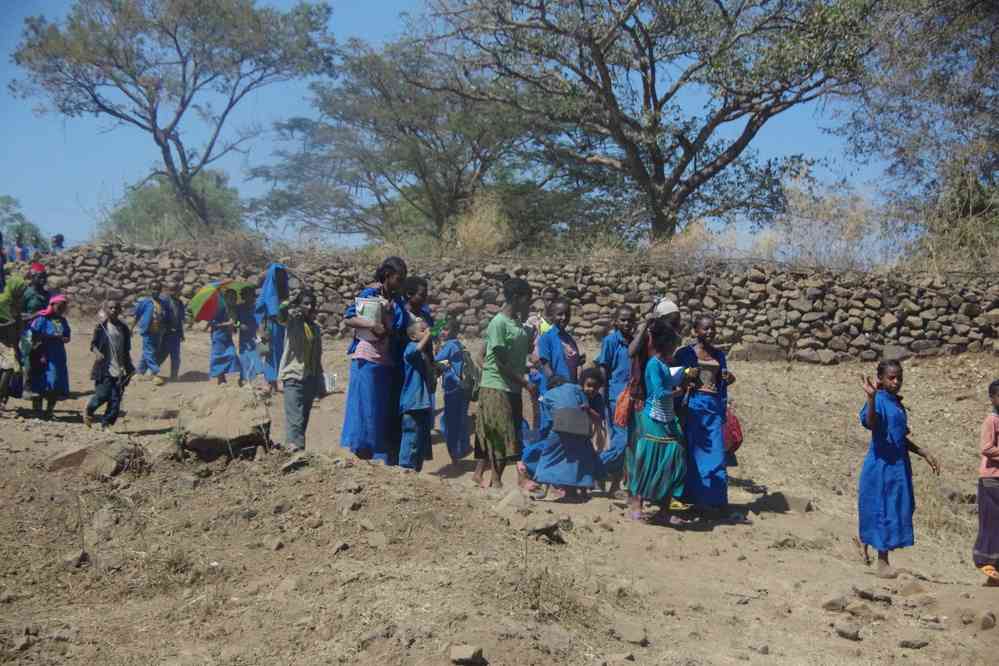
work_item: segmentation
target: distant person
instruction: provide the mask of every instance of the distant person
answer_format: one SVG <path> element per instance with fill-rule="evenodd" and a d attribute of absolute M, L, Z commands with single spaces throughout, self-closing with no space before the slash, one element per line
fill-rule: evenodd
<path fill-rule="evenodd" d="M 697 370 L 697 378 L 690 389 L 683 421 L 687 445 L 687 475 L 685 492 L 692 502 L 702 509 L 722 513 L 728 510 L 728 484 L 724 430 L 729 387 L 736 382 L 735 375 L 728 369 L 726 354 L 715 346 L 716 328 L 714 317 L 702 314 L 695 319 L 694 332 L 697 342 L 676 352 L 675 361 L 677 365 Z M 727 517 L 740 521 L 744 519 L 741 515 L 733 514 Z"/>
<path fill-rule="evenodd" d="M 534 313 L 526 320 L 525 325 L 530 329 L 532 334 L 535 338 L 546 333 L 552 327 L 552 323 L 547 319 L 547 313 L 553 302 L 560 297 L 559 291 L 555 288 L 551 286 L 547 286 L 542 289 L 541 294 L 542 306 L 540 312 Z"/>
<path fill-rule="evenodd" d="M 48 307 L 52 295 L 47 287 L 47 270 L 45 266 L 37 261 L 30 265 L 28 272 L 28 281 L 29 285 L 24 294 L 23 309 L 28 318 L 32 318 L 40 311 Z"/>
<path fill-rule="evenodd" d="M 403 298 L 411 323 L 414 318 L 422 319 L 427 325 L 429 329 L 434 329 L 436 322 L 428 303 L 429 297 L 429 283 L 425 278 L 418 276 L 410 276 L 403 284 Z M 436 394 L 431 392 L 430 401 L 431 414 L 436 414 Z M 428 352 L 432 357 L 435 353 L 435 341 L 432 335 Z"/>
<path fill-rule="evenodd" d="M 399 458 L 400 467 L 417 472 L 422 471 L 424 461 L 432 459 L 431 434 L 433 418 L 433 403 L 432 398 L 436 385 L 435 361 L 431 352 L 432 332 L 426 321 L 420 317 L 413 317 L 407 331 L 409 339 L 403 354 L 403 383 L 398 406 L 401 422 L 401 434 Z"/>
<path fill-rule="evenodd" d="M 234 334 L 238 326 L 238 296 L 232 291 L 223 289 L 220 300 L 220 306 L 215 316 L 210 323 L 211 337 L 211 344 L 209 362 L 209 375 L 220 385 L 227 384 L 227 374 L 237 374 L 239 386 L 243 385 L 243 374 L 239 356 L 234 340 Z"/>
<path fill-rule="evenodd" d="M 170 361 L 170 371 L 169 376 L 171 381 L 176 381 L 179 376 L 182 360 L 182 344 L 185 338 L 185 331 L 186 309 L 180 297 L 182 288 L 177 284 L 172 284 L 162 294 L 161 302 L 166 312 L 165 328 L 160 343 L 160 350 L 159 359 L 163 364 L 168 357 Z"/>
<path fill-rule="evenodd" d="M 57 234 L 52 237 L 50 243 L 51 254 L 58 254 L 63 252 L 65 248 L 64 246 L 65 240 L 63 234 Z"/>
<path fill-rule="evenodd" d="M 156 385 L 161 385 L 165 382 L 160 375 L 161 345 L 164 332 L 170 327 L 169 314 L 164 304 L 165 299 L 161 285 L 155 285 L 145 297 L 139 299 L 135 306 L 133 313 L 136 323 L 136 329 L 141 337 L 142 345 L 141 356 L 137 368 L 137 374 L 141 376 L 150 375 Z"/>
<path fill-rule="evenodd" d="M 458 319 L 448 319 L 442 330 L 443 344 L 435 357 L 436 362 L 445 364 L 441 379 L 444 396 L 444 408 L 441 420 L 441 431 L 444 435 L 448 452 L 453 464 L 471 453 L 468 407 L 470 398 L 465 393 L 462 378 L 466 371 L 472 372 L 467 366 L 465 348 L 460 340 L 461 324 Z"/>
<path fill-rule="evenodd" d="M 120 318 L 122 307 L 118 301 L 107 301 L 101 309 L 92 337 L 90 349 L 96 356 L 91 376 L 95 386 L 94 393 L 84 410 L 84 424 L 90 428 L 95 420 L 97 410 L 106 405 L 105 414 L 97 418 L 103 430 L 112 427 L 119 417 L 125 389 L 135 371 L 131 356 L 131 332 L 128 327 Z"/>
<path fill-rule="evenodd" d="M 606 420 L 610 435 L 608 448 L 600 454 L 601 462 L 607 476 L 611 480 L 610 495 L 615 494 L 620 488 L 627 446 L 629 441 L 628 426 L 616 425 L 613 419 L 618 400 L 628 387 L 631 370 L 631 361 L 629 353 L 629 345 L 634 337 L 637 321 L 635 310 L 629 306 L 625 305 L 618 308 L 615 318 L 613 330 L 603 339 L 596 363 L 602 370 L 605 378 L 607 413 Z"/>
<path fill-rule="evenodd" d="M 21 397 L 21 378 L 23 372 L 19 346 L 25 323 L 23 316 L 23 299 L 27 284 L 21 276 L 15 274 L 7 280 L 5 288 L 0 294 L 0 408 L 4 407 L 10 397 Z"/>
<path fill-rule="evenodd" d="M 246 381 L 251 381 L 263 372 L 263 366 L 258 349 L 258 333 L 259 325 L 255 315 L 256 291 L 255 286 L 247 285 L 238 294 L 237 312 L 236 321 L 238 325 L 237 341 L 240 364 L 241 380 Z"/>
<path fill-rule="evenodd" d="M 284 349 L 286 330 L 280 322 L 279 311 L 281 304 L 289 299 L 289 278 L 287 269 L 284 265 L 275 263 L 268 266 L 258 293 L 255 308 L 255 316 L 257 320 L 259 333 L 263 343 L 260 351 L 265 378 L 271 388 L 272 392 L 277 390 L 278 376 Z"/>
<path fill-rule="evenodd" d="M 306 434 L 314 401 L 326 394 L 322 362 L 322 330 L 316 322 L 317 302 L 315 294 L 310 290 L 303 290 L 293 302 L 285 302 L 279 308 L 279 320 L 286 333 L 283 356 L 280 365 L 279 377 L 284 387 L 284 403 L 286 426 L 286 447 L 293 453 L 304 452 L 306 445 Z"/>
<path fill-rule="evenodd" d="M 872 545 L 878 552 L 877 575 L 882 578 L 896 578 L 898 573 L 889 564 L 889 551 L 914 545 L 913 515 L 915 508 L 910 452 L 924 458 L 935 475 L 939 475 L 939 466 L 932 454 L 913 443 L 909 437 L 907 413 L 899 393 L 903 384 L 903 369 L 898 361 L 881 361 L 877 367 L 877 382 L 864 375 L 862 382 L 867 401 L 860 412 L 860 423 L 871 432 L 870 446 L 861 470 L 858 487 L 859 539 L 865 561 L 869 563 L 868 548 Z"/>
<path fill-rule="evenodd" d="M 530 284 L 521 278 L 511 278 L 504 283 L 503 288 L 505 302 L 501 310 L 491 319 L 486 332 L 484 361 L 479 397 L 474 449 L 477 463 L 473 478 L 479 485 L 485 485 L 484 476 L 487 467 L 491 470 L 490 487 L 502 488 L 502 476 L 507 464 L 520 462 L 523 446 L 522 426 L 523 416 L 522 391 L 537 394 L 537 388 L 527 377 L 527 361 L 531 346 L 531 337 L 523 323 L 531 305 L 532 291 Z M 527 485 L 526 471 L 518 468 L 520 486 Z"/>
<path fill-rule="evenodd" d="M 361 291 L 346 309 L 344 324 L 354 330 L 354 338 L 348 350 L 351 360 L 341 445 L 362 459 L 375 459 L 390 465 L 397 465 L 400 439 L 399 398 L 402 385 L 401 355 L 405 344 L 403 338 L 410 322 L 401 293 L 409 271 L 405 261 L 398 257 L 387 257 L 375 272 L 375 283 Z M 377 312 L 375 320 L 358 313 L 358 302 L 369 305 L 369 313 Z"/>
<path fill-rule="evenodd" d="M 979 524 L 979 531 L 973 550 L 974 565 L 987 577 L 986 584 L 990 586 L 999 586 L 999 572 L 996 567 L 999 563 L 999 378 L 989 384 L 988 391 L 991 408 L 981 427 L 980 446 L 981 459 L 977 492 Z"/>
<path fill-rule="evenodd" d="M 29 355 L 29 393 L 32 398 L 33 410 L 47 420 L 53 417 L 56 402 L 69 397 L 69 379 L 66 346 L 71 341 L 71 329 L 65 317 L 68 306 L 68 299 L 62 295 L 56 295 L 51 297 L 48 307 L 38 312 L 29 325 L 29 330 L 32 350 Z M 42 413 L 43 399 L 46 407 Z"/>
<path fill-rule="evenodd" d="M 27 262 L 30 260 L 31 254 L 29 247 L 24 241 L 22 236 L 18 234 L 15 239 L 11 254 L 12 254 L 11 259 L 16 262 Z"/>

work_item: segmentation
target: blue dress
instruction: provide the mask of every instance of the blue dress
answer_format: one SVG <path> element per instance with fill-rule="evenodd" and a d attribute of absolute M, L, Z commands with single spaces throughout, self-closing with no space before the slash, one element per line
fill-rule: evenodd
<path fill-rule="evenodd" d="M 540 443 L 540 456 L 532 476 L 536 482 L 558 486 L 566 486 L 590 489 L 594 487 L 595 480 L 598 476 L 599 461 L 589 436 L 573 435 L 550 430 L 545 438 Z M 549 390 L 542 399 L 551 411 L 569 408 L 588 409 L 591 405 L 579 385 L 566 383 Z"/>
<path fill-rule="evenodd" d="M 617 399 L 629 384 L 631 368 L 631 359 L 628 352 L 629 344 L 620 331 L 616 329 L 603 339 L 596 363 L 604 369 L 608 379 L 606 421 L 609 425 L 610 435 L 607 449 L 600 453 L 601 464 L 607 473 L 616 473 L 623 467 L 628 441 L 628 427 L 615 425 L 613 420 Z"/>
<path fill-rule="evenodd" d="M 410 341 L 405 348 L 403 370 L 404 378 L 399 403 L 399 413 L 401 417 L 401 436 L 399 456 L 399 466 L 421 471 L 424 461 L 432 459 L 431 435 L 432 419 L 432 394 L 427 374 L 428 370 L 424 353 L 418 350 L 418 343 Z"/>
<path fill-rule="evenodd" d="M 682 423 L 687 445 L 687 467 L 686 490 L 694 504 L 707 506 L 725 506 L 728 502 L 727 491 L 728 487 L 724 430 L 727 400 L 727 383 L 719 378 L 715 392 L 695 390 L 690 395 Z M 674 357 L 677 364 L 686 368 L 698 368 L 699 364 L 694 346 L 687 346 L 678 351 Z M 727 361 L 724 352 L 715 349 L 713 357 L 719 366 L 719 374 L 727 369 Z"/>
<path fill-rule="evenodd" d="M 909 432 L 906 411 L 897 397 L 880 389 L 875 396 L 875 408 L 877 415 L 877 427 L 871 434 L 870 447 L 864 461 L 859 480 L 858 498 L 859 540 L 881 552 L 914 545 L 913 515 L 915 508 L 911 464 L 906 439 Z M 860 423 L 867 429 L 866 419 L 868 408 L 866 403 L 860 412 Z"/>
<path fill-rule="evenodd" d="M 437 362 L 449 361 L 449 368 L 443 373 L 442 380 L 444 395 L 444 408 L 441 420 L 441 430 L 444 435 L 450 457 L 455 460 L 465 457 L 471 452 L 468 411 L 468 402 L 461 385 L 460 379 L 463 369 L 463 347 L 457 339 L 447 340 L 438 352 L 435 358 Z"/>
<path fill-rule="evenodd" d="M 401 420 L 398 409 L 402 383 L 402 353 L 405 346 L 399 343 L 409 324 L 409 317 L 401 298 L 397 297 L 392 301 L 394 305 L 390 330 L 389 354 L 392 364 L 382 364 L 354 357 L 351 362 L 345 409 L 344 422 L 341 437 L 341 447 L 348 449 L 359 457 L 375 459 L 390 465 L 397 465 L 401 433 Z M 358 298 L 372 298 L 380 296 L 381 292 L 378 287 L 369 287 L 361 291 Z M 352 301 L 345 311 L 344 319 L 356 317 L 356 301 Z M 353 355 L 359 342 L 356 335 L 348 349 L 348 355 Z"/>
<path fill-rule="evenodd" d="M 257 348 L 257 340 L 258 324 L 252 306 L 248 304 L 242 304 L 237 307 L 238 319 L 240 326 L 238 334 L 238 348 L 241 378 L 248 381 L 253 379 L 263 371 L 263 364 Z"/>
<path fill-rule="evenodd" d="M 263 373 L 267 382 L 272 383 L 277 381 L 284 348 L 286 331 L 284 326 L 277 322 L 281 300 L 280 296 L 281 292 L 288 293 L 288 276 L 286 266 L 274 263 L 268 266 L 263 283 L 257 297 L 254 313 L 259 327 L 265 327 L 270 341 L 269 350 L 261 357 Z"/>
<path fill-rule="evenodd" d="M 158 374 L 160 370 L 159 355 L 164 329 L 167 324 L 167 311 L 158 297 L 144 297 L 137 302 L 133 313 L 137 322 L 136 329 L 141 338 L 142 346 L 142 354 L 136 369 L 137 374 L 142 375 L 148 373 L 154 375 Z"/>
<path fill-rule="evenodd" d="M 578 375 L 578 367 L 574 371 L 570 367 L 563 348 L 563 342 L 576 349 L 578 356 L 578 347 L 572 336 L 558 327 L 554 326 L 538 338 L 537 347 L 538 358 L 549 366 L 552 375 L 561 376 L 573 383 L 577 383 Z M 539 431 L 545 431 L 550 427 L 551 419 L 550 409 L 541 400 L 540 408 Z M 540 374 L 539 392 L 543 397 L 548 389 L 548 379 L 543 371 Z"/>
<path fill-rule="evenodd" d="M 32 393 L 49 398 L 66 398 L 69 394 L 69 380 L 66 348 L 63 339 L 71 337 L 71 329 L 66 319 L 62 317 L 48 317 L 40 316 L 31 321 L 30 328 L 32 340 L 37 345 L 32 352 L 32 360 L 29 373 L 29 385 Z"/>
<path fill-rule="evenodd" d="M 231 327 L 220 325 L 230 321 L 225 306 L 220 304 L 216 316 L 211 322 L 210 377 L 214 378 L 233 373 L 242 375 L 242 369 L 234 341 Z"/>

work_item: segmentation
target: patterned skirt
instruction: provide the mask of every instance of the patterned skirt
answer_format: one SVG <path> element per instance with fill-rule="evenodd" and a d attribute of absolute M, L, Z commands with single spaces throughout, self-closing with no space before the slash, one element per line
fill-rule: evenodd
<path fill-rule="evenodd" d="M 512 462 L 520 459 L 523 446 L 521 424 L 523 417 L 523 407 L 521 394 L 483 387 L 480 390 L 476 423 L 474 450 L 476 459 L 488 460 L 493 464 Z"/>
<path fill-rule="evenodd" d="M 627 449 L 628 480 L 630 493 L 647 501 L 655 503 L 668 502 L 670 498 L 682 494 L 686 472 L 685 455 L 682 436 L 678 421 L 674 418 L 670 424 L 663 424 L 652 419 L 643 411 L 636 415 L 637 427 L 637 439 L 634 446 Z"/>
<path fill-rule="evenodd" d="M 973 559 L 976 566 L 995 565 L 999 564 L 999 479 L 993 478 L 979 478 L 977 493 L 979 524 L 979 531 L 973 550 Z"/>

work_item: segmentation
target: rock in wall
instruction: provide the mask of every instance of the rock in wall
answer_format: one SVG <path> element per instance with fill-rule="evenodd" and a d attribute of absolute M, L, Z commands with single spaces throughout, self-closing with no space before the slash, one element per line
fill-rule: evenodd
<path fill-rule="evenodd" d="M 698 272 L 659 265 L 616 265 L 534 264 L 511 257 L 507 263 L 454 259 L 412 260 L 409 271 L 429 279 L 434 314 L 462 320 L 465 336 L 478 336 L 503 303 L 502 282 L 511 275 L 527 279 L 537 291 L 551 284 L 573 303 L 573 330 L 578 337 L 601 337 L 611 325 L 616 308 L 626 303 L 644 314 L 659 295 L 672 298 L 687 315 L 708 312 L 716 314 L 720 344 L 733 348 L 733 353 L 764 359 L 790 358 L 798 361 L 828 364 L 850 359 L 869 360 L 999 350 L 999 285 L 993 276 L 944 276 L 835 273 L 761 265 L 721 264 Z M 264 258 L 245 261 L 219 260 L 208 254 L 94 244 L 45 258 L 52 287 L 68 294 L 76 307 L 91 308 L 106 297 L 122 300 L 126 307 L 157 284 L 179 284 L 187 298 L 208 281 L 228 277 L 253 281 L 265 268 Z M 321 304 L 320 320 L 329 335 L 345 334 L 341 314 L 359 289 L 371 282 L 375 264 L 330 253 L 283 259 L 318 292 Z"/>

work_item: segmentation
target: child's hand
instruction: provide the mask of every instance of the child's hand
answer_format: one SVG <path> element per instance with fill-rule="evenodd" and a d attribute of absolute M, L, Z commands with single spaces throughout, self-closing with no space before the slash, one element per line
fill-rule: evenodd
<path fill-rule="evenodd" d="M 872 399 L 876 394 L 878 390 L 878 386 L 870 377 L 865 375 L 866 376 L 862 376 L 862 386 L 865 393 L 869 399 Z"/>
<path fill-rule="evenodd" d="M 928 463 L 932 471 L 936 476 L 940 476 L 940 467 L 938 462 L 934 456 L 927 451 L 923 451 L 923 456 L 924 460 Z"/>
<path fill-rule="evenodd" d="M 369 329 L 371 333 L 377 337 L 383 337 L 386 335 L 386 331 L 385 326 L 381 323 L 376 323 Z"/>

